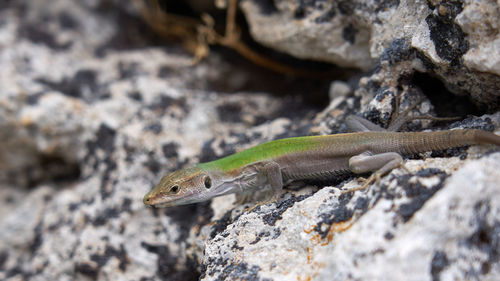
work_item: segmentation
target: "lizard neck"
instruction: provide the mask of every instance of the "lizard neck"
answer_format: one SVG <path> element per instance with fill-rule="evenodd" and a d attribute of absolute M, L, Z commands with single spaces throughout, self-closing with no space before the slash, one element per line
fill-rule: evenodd
<path fill-rule="evenodd" d="M 204 163 L 198 165 L 199 167 L 205 170 L 206 173 L 210 175 L 215 185 L 212 188 L 205 191 L 206 197 L 211 198 L 229 194 L 234 193 L 241 192 L 244 187 L 242 184 L 242 177 L 244 177 L 244 173 L 242 173 L 242 168 L 235 169 L 228 171 L 223 171 L 220 169 L 207 168 L 203 166 Z"/>

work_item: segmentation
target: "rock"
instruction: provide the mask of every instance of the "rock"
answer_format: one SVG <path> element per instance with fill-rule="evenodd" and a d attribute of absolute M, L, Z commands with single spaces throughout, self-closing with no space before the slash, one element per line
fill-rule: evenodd
<path fill-rule="evenodd" d="M 272 128 L 275 133 L 299 132 L 300 118 L 310 112 L 299 99 L 291 97 L 285 100 L 258 93 L 242 93 L 232 94 L 209 91 L 207 83 L 227 68 L 214 53 L 208 62 L 191 67 L 191 56 L 172 53 L 161 47 L 145 47 L 146 34 L 136 39 L 126 37 L 142 28 L 148 31 L 140 19 L 127 12 L 128 5 L 108 7 L 60 0 L 42 4 L 29 1 L 8 2 L 0 11 L 0 55 L 2 92 L 0 96 L 0 222 L 0 279 L 25 279 L 48 280 L 87 279 L 109 280 L 155 278 L 175 280 L 200 276 L 186 255 L 186 236 L 199 217 L 207 221 L 211 213 L 206 204 L 177 210 L 154 210 L 143 205 L 142 197 L 165 172 L 200 159 L 233 152 L 237 143 L 248 145 L 273 137 L 262 124 L 274 117 Z M 263 127 L 247 135 L 247 130 L 259 125 Z M 129 28 L 126 33 L 120 28 Z"/>
<path fill-rule="evenodd" d="M 500 104 L 500 73 L 499 31 L 500 4 L 494 0 L 474 1 L 418 1 L 414 2 L 396 1 L 319 1 L 264 1 L 244 0 L 240 5 L 248 21 L 253 38 L 262 44 L 300 58 L 329 62 L 345 67 L 356 67 L 367 71 L 375 69 L 384 78 L 377 82 L 387 86 L 395 84 L 418 71 L 439 77 L 452 92 L 459 95 L 469 95 L 477 104 L 494 109 Z M 384 67 L 388 62 L 391 67 Z"/>
<path fill-rule="evenodd" d="M 332 280 L 355 279 L 499 279 L 498 252 L 499 179 L 496 169 L 500 163 L 498 149 L 485 146 L 451 149 L 410 156 L 404 163 L 408 170 L 396 169 L 365 191 L 343 194 L 341 190 L 360 186 L 359 178 L 347 175 L 328 184 L 314 185 L 297 183 L 287 187 L 279 201 L 248 210 L 249 205 L 233 205 L 234 196 L 220 197 L 209 202 L 166 209 L 146 208 L 141 198 L 165 173 L 196 162 L 211 160 L 272 139 L 302 135 L 346 132 L 344 120 L 349 113 L 363 116 L 386 127 L 393 115 L 396 98 L 401 97 L 401 112 L 419 102 L 409 115 L 440 114 L 450 105 L 453 112 L 468 112 L 468 103 L 449 98 L 435 102 L 427 83 L 429 76 L 412 77 L 415 70 L 424 71 L 438 63 L 453 68 L 435 49 L 428 48 L 427 60 L 419 57 L 415 46 L 429 47 L 424 27 L 413 47 L 413 36 L 391 41 L 380 38 L 375 49 L 364 43 L 352 48 L 344 60 L 346 65 L 375 70 L 368 75 L 358 73 L 349 80 L 330 83 L 331 102 L 324 109 L 312 108 L 306 102 L 313 95 L 278 97 L 263 91 L 214 92 L 212 82 L 217 80 L 219 88 L 235 89 L 252 81 L 241 67 L 234 67 L 215 51 L 204 61 L 193 66 L 191 57 L 170 44 L 160 42 L 140 19 L 132 1 L 4 1 L 0 6 L 0 187 L 0 280 L 225 280 L 290 279 Z M 457 12 L 442 2 L 436 11 L 453 17 L 463 32 L 482 28 L 471 23 L 476 14 L 486 7 L 472 3 Z M 500 114 L 484 115 L 480 117 L 470 116 L 458 122 L 439 124 L 445 128 L 476 128 L 499 132 Z M 398 1 L 387 1 L 377 15 L 393 15 L 394 27 L 404 34 L 404 27 L 396 25 L 400 10 L 414 11 Z M 481 70 L 496 78 L 495 65 L 472 57 L 467 76 Z M 368 23 L 352 22 L 353 27 L 366 26 L 360 32 L 340 31 L 356 44 L 367 39 Z M 281 88 L 289 79 L 276 80 L 259 69 L 259 83 Z M 437 129 L 428 121 L 414 121 L 405 126 L 407 130 Z M 355 4 L 340 2 L 336 8 L 362 15 Z M 468 40 L 478 42 L 476 52 L 485 52 L 482 35 Z M 422 9 L 421 20 L 429 16 L 429 8 L 416 3 L 411 7 Z M 322 11 L 305 9 L 303 20 Z M 494 78 L 483 82 L 485 87 L 494 82 Z M 245 8 L 256 1 L 243 1 Z M 331 19 L 340 24 L 335 12 Z M 434 50 L 436 62 L 428 55 Z"/>
<path fill-rule="evenodd" d="M 469 278 L 471 273 L 474 278 L 497 279 L 500 273 L 495 254 L 498 250 L 497 214 L 499 206 L 498 174 L 495 167 L 500 163 L 500 153 L 474 159 L 492 148 L 485 147 L 470 148 L 470 159 L 463 162 L 460 150 L 449 151 L 461 157 L 443 158 L 429 158 L 425 160 L 406 160 L 405 165 L 411 174 L 397 170 L 393 171 L 371 190 L 351 195 L 342 193 L 338 188 L 349 189 L 360 185 L 356 179 L 344 181 L 335 186 L 288 191 L 278 203 L 257 208 L 251 212 L 244 212 L 241 208 L 233 209 L 221 203 L 223 199 L 214 199 L 213 208 L 225 208 L 226 214 L 216 220 L 216 226 L 210 225 L 198 232 L 198 238 L 207 242 L 203 252 L 199 257 L 205 266 L 201 280 L 261 279 L 280 280 L 343 280 L 348 279 L 395 280 L 434 280 L 438 278 Z M 214 234 L 213 230 L 218 228 L 223 224 L 223 231 Z M 500 115 L 490 116 L 498 124 Z M 212 236 L 205 235 L 212 228 Z"/>

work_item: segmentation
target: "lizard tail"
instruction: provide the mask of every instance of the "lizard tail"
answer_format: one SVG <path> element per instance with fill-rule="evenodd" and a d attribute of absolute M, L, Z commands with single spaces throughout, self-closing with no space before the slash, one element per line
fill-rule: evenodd
<path fill-rule="evenodd" d="M 491 144 L 500 146 L 500 136 L 490 132 L 479 130 L 466 130 L 471 132 L 473 135 L 473 140 L 474 140 L 476 144 Z"/>
<path fill-rule="evenodd" d="M 416 132 L 404 134 L 399 140 L 400 151 L 408 154 L 417 153 L 434 150 L 438 150 L 455 147 L 478 144 L 491 144 L 500 146 L 500 136 L 497 135 L 490 132 L 473 129 L 458 129 L 456 130 L 451 130 L 432 132 Z"/>

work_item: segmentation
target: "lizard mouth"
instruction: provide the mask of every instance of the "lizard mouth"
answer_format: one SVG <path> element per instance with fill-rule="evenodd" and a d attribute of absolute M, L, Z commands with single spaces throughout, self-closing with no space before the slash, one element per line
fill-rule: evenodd
<path fill-rule="evenodd" d="M 180 194 L 176 196 L 155 196 L 148 194 L 143 199 L 144 204 L 152 207 L 161 208 L 170 207 L 195 203 L 200 202 L 204 200 L 198 196 L 193 196 L 193 194 Z"/>

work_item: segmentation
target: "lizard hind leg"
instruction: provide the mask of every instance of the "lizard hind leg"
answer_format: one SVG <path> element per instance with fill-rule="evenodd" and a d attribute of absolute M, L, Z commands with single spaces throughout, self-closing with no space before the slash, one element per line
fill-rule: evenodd
<path fill-rule="evenodd" d="M 373 172 L 369 178 L 365 180 L 364 184 L 360 187 L 347 190 L 342 193 L 346 193 L 366 189 L 371 183 L 375 182 L 379 182 L 381 177 L 396 168 L 402 166 L 403 162 L 401 155 L 395 152 L 389 152 L 372 155 L 371 153 L 367 152 L 354 156 L 349 159 L 349 168 L 353 173 L 359 174 L 369 172 Z"/>
<path fill-rule="evenodd" d="M 399 111 L 401 104 L 401 97 L 398 95 L 396 95 L 395 100 L 395 104 L 394 108 L 393 115 L 387 129 L 389 131 L 398 131 L 406 124 L 412 121 L 417 120 L 445 121 L 455 121 L 460 119 L 460 117 L 436 117 L 426 114 L 427 115 L 409 116 L 410 112 L 416 108 L 420 104 L 425 100 L 425 97 L 421 97 L 415 102 L 406 109 L 400 113 Z"/>

